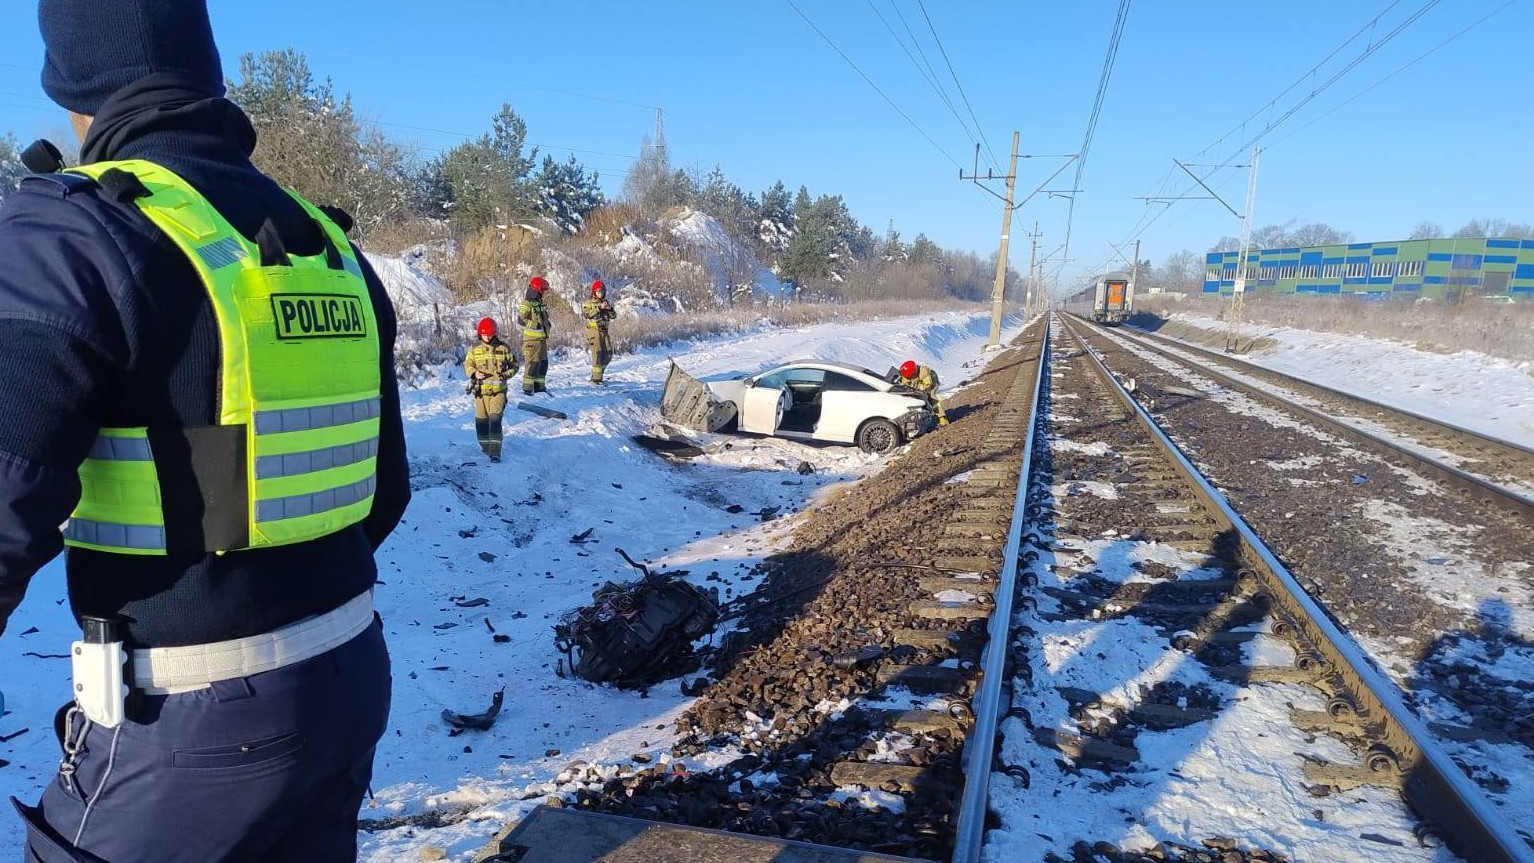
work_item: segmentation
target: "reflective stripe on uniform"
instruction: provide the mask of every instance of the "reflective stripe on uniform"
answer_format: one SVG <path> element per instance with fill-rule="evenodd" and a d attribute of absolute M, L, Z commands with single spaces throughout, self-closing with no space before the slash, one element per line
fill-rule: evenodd
<path fill-rule="evenodd" d="M 73 516 L 66 525 L 63 533 L 66 540 L 89 545 L 118 548 L 136 549 L 150 551 L 160 551 L 166 548 L 165 531 L 163 526 L 147 525 L 128 525 L 90 520 Z"/>
<path fill-rule="evenodd" d="M 357 401 L 312 407 L 264 410 L 255 412 L 255 428 L 258 435 L 311 430 L 349 424 L 378 418 L 381 413 L 381 400 L 377 397 Z"/>
<path fill-rule="evenodd" d="M 256 522 L 261 523 L 314 515 L 348 506 L 362 501 L 376 493 L 376 475 L 357 482 L 317 492 L 256 501 Z"/>
<path fill-rule="evenodd" d="M 99 436 L 93 444 L 87 458 L 105 461 L 152 461 L 153 458 L 149 442 L 146 438 L 135 438 Z"/>
<path fill-rule="evenodd" d="M 263 480 L 304 474 L 357 463 L 378 455 L 378 439 L 375 435 L 367 440 L 307 451 L 286 454 L 258 456 L 256 460 L 256 477 Z"/>
<path fill-rule="evenodd" d="M 238 241 L 231 237 L 225 237 L 197 248 L 197 253 L 210 268 L 217 269 L 233 264 L 247 257 L 247 253 Z"/>

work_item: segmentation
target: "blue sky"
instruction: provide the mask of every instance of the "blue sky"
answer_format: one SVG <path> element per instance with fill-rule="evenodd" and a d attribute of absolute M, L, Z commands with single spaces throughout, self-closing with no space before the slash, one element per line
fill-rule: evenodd
<path fill-rule="evenodd" d="M 937 145 L 930 143 L 891 107 L 783 0 L 656 0 L 652 2 L 323 2 L 211 0 L 214 29 L 230 72 L 239 53 L 292 46 L 308 53 L 313 68 L 353 95 L 362 113 L 432 153 L 452 144 L 456 133 L 478 133 L 504 100 L 528 119 L 531 140 L 562 156 L 571 147 L 615 189 L 659 105 L 675 161 L 705 170 L 717 163 L 742 186 L 757 191 L 777 180 L 845 196 L 857 217 L 880 231 L 892 220 L 907 239 L 923 231 L 945 245 L 989 253 L 995 246 L 1001 206 L 996 199 L 956 179 L 956 161 L 971 168 L 974 144 L 875 13 L 908 40 L 899 9 L 962 117 L 967 112 L 916 0 L 796 0 L 797 4 Z M 1325 221 L 1367 240 L 1398 238 L 1424 218 L 1452 228 L 1480 215 L 1534 222 L 1534 70 L 1525 53 L 1534 25 L 1534 1 L 1518 0 L 1413 67 L 1358 95 L 1507 0 L 1443 0 L 1265 138 L 1257 202 L 1257 222 Z M 1183 192 L 1188 182 L 1162 188 L 1173 157 L 1209 163 L 1232 157 L 1240 143 L 1421 8 L 1426 0 L 1138 0 L 1133 4 L 1076 207 L 1067 280 L 1110 264 L 1109 244 L 1129 237 L 1147 210 L 1134 196 Z M 1021 130 L 1024 154 L 1064 154 L 1079 149 L 1117 6 L 1113 0 L 1038 3 L 925 0 L 927 12 L 996 157 L 1004 161 L 1012 129 Z M 64 124 L 36 84 L 42 49 L 30 0 L 0 0 L 0 128 L 22 136 L 63 135 Z M 1202 252 L 1221 235 L 1238 233 L 1239 221 L 1213 202 L 1184 202 L 1144 230 L 1142 256 L 1158 261 L 1182 247 Z M 1012 261 L 1027 265 L 1027 230 L 1038 220 L 1046 254 L 1065 238 L 1066 201 L 1039 196 L 1018 212 Z M 1379 23 L 1267 110 L 1266 105 L 1383 10 Z M 1020 162 L 1020 190 L 1035 188 L 1062 160 L 1041 158 Z M 1216 187 L 1240 208 L 1245 176 L 1236 169 L 1217 176 Z M 1259 110 L 1253 125 L 1195 159 L 1195 155 Z M 1068 189 L 1069 170 L 1051 187 Z"/>

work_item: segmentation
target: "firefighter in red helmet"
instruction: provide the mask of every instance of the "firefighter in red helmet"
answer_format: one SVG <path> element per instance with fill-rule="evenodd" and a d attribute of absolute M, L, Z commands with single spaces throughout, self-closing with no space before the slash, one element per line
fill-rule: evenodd
<path fill-rule="evenodd" d="M 536 276 L 530 279 L 524 301 L 519 304 L 517 316 L 522 329 L 523 359 L 526 365 L 523 381 L 523 393 L 529 396 L 546 391 L 546 378 L 548 366 L 548 344 L 550 325 L 549 314 L 543 298 L 550 285 L 544 278 Z"/>
<path fill-rule="evenodd" d="M 469 379 L 468 391 L 474 398 L 476 432 L 480 446 L 492 462 L 499 462 L 502 445 L 502 418 L 506 407 L 508 382 L 515 377 L 518 367 L 515 353 L 498 337 L 496 323 L 492 318 L 486 317 L 479 321 L 476 329 L 478 340 L 467 352 L 464 362 L 464 370 Z"/>
<path fill-rule="evenodd" d="M 896 383 L 915 390 L 928 396 L 932 404 L 940 426 L 948 425 L 948 421 L 941 402 L 937 395 L 940 384 L 937 373 L 932 368 L 918 364 L 912 360 L 907 360 L 899 368 L 899 377 Z"/>
<path fill-rule="evenodd" d="M 587 335 L 592 367 L 591 382 L 602 385 L 605 368 L 611 360 L 612 346 L 608 328 L 610 323 L 616 316 L 616 312 L 606 297 L 606 290 L 603 281 L 597 279 L 591 283 L 590 290 L 591 296 L 583 305 L 582 312 L 587 324 Z"/>

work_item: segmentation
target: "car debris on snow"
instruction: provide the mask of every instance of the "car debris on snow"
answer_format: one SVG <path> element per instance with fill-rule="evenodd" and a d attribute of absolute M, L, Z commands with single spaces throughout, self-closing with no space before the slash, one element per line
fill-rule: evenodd
<path fill-rule="evenodd" d="M 449 732 L 449 736 L 455 736 L 465 730 L 486 730 L 490 729 L 501 710 L 504 699 L 504 687 L 493 694 L 490 707 L 484 712 L 476 714 L 461 714 L 447 709 L 443 710 L 441 715 L 444 721 L 454 729 Z"/>

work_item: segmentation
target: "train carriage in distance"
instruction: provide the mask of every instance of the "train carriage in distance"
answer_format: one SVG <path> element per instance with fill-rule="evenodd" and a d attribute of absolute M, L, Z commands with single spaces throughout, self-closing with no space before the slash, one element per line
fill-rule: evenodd
<path fill-rule="evenodd" d="M 1123 322 L 1133 313 L 1134 283 L 1131 275 L 1123 273 L 1108 273 L 1099 277 L 1095 283 L 1092 316 L 1093 321 L 1108 325 L 1116 325 Z"/>

